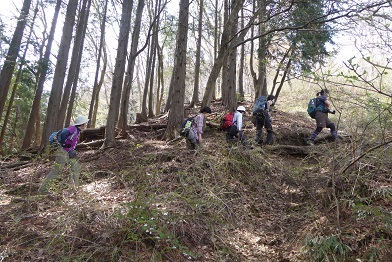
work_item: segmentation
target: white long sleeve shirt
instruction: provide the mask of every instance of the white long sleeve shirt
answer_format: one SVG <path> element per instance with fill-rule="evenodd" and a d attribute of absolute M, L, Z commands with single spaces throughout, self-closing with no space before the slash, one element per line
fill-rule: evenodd
<path fill-rule="evenodd" d="M 238 131 L 241 131 L 242 130 L 243 120 L 243 116 L 241 112 L 237 111 L 234 114 L 233 121 L 233 125 L 236 125 L 238 129 Z"/>

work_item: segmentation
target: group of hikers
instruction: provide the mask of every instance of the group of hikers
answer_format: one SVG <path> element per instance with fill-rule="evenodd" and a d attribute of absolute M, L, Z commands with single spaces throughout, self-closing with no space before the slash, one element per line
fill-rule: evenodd
<path fill-rule="evenodd" d="M 275 96 L 269 94 L 268 98 L 263 96 L 259 97 L 260 105 L 257 104 L 257 99 L 253 111 L 253 121 L 257 131 L 256 138 L 257 144 L 261 146 L 263 144 L 262 133 L 263 126 L 267 131 L 266 144 L 271 145 L 273 140 L 273 136 L 270 112 L 271 112 L 275 101 Z M 226 140 L 230 143 L 238 141 L 245 145 L 246 145 L 246 137 L 243 131 L 243 117 L 246 113 L 246 108 L 241 105 L 237 107 L 236 112 L 231 112 L 227 114 L 228 118 L 222 119 L 222 123 L 220 127 L 221 130 L 226 131 Z M 198 115 L 194 117 L 189 127 L 187 127 L 185 122 L 183 128 L 188 128 L 189 130 L 184 133 L 186 138 L 187 148 L 194 149 L 201 147 L 203 145 L 203 141 L 202 137 L 207 117 L 212 113 L 211 108 L 207 106 L 200 110 Z M 225 125 L 224 121 L 229 121 L 229 124 Z M 188 119 L 184 121 L 190 121 L 188 117 Z"/>
<path fill-rule="evenodd" d="M 263 144 L 268 145 L 272 145 L 273 141 L 273 136 L 272 119 L 270 113 L 272 111 L 275 104 L 275 96 L 270 95 L 266 97 L 262 95 L 256 99 L 253 109 L 252 116 L 252 121 L 256 129 L 256 136 L 255 141 L 257 145 L 262 146 Z M 327 97 L 329 93 L 328 89 L 324 89 L 316 93 L 316 98 L 314 98 L 314 113 L 311 117 L 316 120 L 316 128 L 311 135 L 305 142 L 309 145 L 313 145 L 316 138 L 323 128 L 329 128 L 334 141 L 338 138 L 336 128 L 333 122 L 328 117 L 328 113 L 335 114 L 335 110 L 330 109 L 330 103 Z M 243 117 L 246 113 L 246 107 L 239 105 L 234 113 L 228 113 L 221 121 L 232 121 L 229 125 L 225 125 L 222 122 L 221 129 L 226 131 L 226 140 L 230 143 L 238 141 L 247 146 L 246 138 L 243 132 Z M 203 107 L 188 128 L 190 129 L 186 134 L 187 148 L 194 149 L 202 146 L 203 142 L 202 135 L 205 127 L 206 119 L 212 112 L 209 107 Z M 262 139 L 263 128 L 266 129 L 267 135 L 264 144 Z M 230 119 L 225 117 L 231 115 Z M 224 125 L 225 129 L 222 128 Z"/>
<path fill-rule="evenodd" d="M 50 139 L 51 147 L 55 147 L 56 156 L 54 164 L 49 173 L 42 183 L 38 191 L 40 194 L 50 194 L 49 188 L 51 188 L 56 179 L 62 172 L 64 166 L 69 165 L 72 174 L 70 180 L 75 186 L 79 186 L 79 180 L 80 166 L 77 160 L 76 146 L 78 144 L 80 132 L 85 129 L 89 119 L 83 116 L 79 116 L 74 119 L 74 124 L 68 127 L 51 134 Z M 262 129 L 265 128 L 267 133 L 265 144 L 270 146 L 273 142 L 273 134 L 271 112 L 275 103 L 275 96 L 269 95 L 268 97 L 261 96 L 256 99 L 253 109 L 252 116 L 252 121 L 256 129 L 256 136 L 255 141 L 259 146 L 263 146 Z M 316 128 L 307 141 L 308 145 L 313 145 L 316 138 L 323 128 L 330 128 L 333 139 L 337 139 L 337 132 L 334 124 L 328 119 L 328 113 L 335 114 L 334 110 L 330 109 L 330 104 L 327 97 L 329 92 L 326 88 L 317 93 L 311 104 L 314 112 L 311 116 L 316 120 Z M 187 132 L 183 133 L 186 139 L 187 148 L 192 149 L 197 149 L 203 145 L 203 133 L 206 125 L 206 120 L 212 112 L 210 107 L 206 106 L 200 110 L 198 114 L 194 118 L 185 120 Z M 246 113 L 246 108 L 240 104 L 235 112 L 229 113 L 225 119 L 229 123 L 225 126 L 226 138 L 229 143 L 235 142 L 239 142 L 246 146 L 246 138 L 243 132 L 243 117 Z"/>

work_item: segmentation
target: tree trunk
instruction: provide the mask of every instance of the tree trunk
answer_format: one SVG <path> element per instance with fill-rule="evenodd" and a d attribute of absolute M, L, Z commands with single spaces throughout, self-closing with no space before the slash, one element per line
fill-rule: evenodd
<path fill-rule="evenodd" d="M 163 56 L 162 52 L 163 52 L 158 43 L 157 46 L 158 67 L 158 74 L 157 72 L 158 78 L 158 85 L 156 97 L 157 97 L 157 101 L 155 109 L 157 115 L 159 115 L 161 112 L 161 106 L 163 98 L 164 90 L 164 77 L 163 73 L 164 69 L 163 62 Z"/>
<path fill-rule="evenodd" d="M 85 10 L 86 11 L 81 13 L 85 13 L 83 18 L 84 22 L 84 25 L 82 29 L 82 39 L 80 44 L 80 48 L 78 54 L 75 73 L 74 78 L 72 85 L 71 97 L 70 97 L 66 116 L 65 125 L 65 126 L 69 126 L 71 124 L 71 120 L 73 112 L 76 96 L 77 85 L 79 81 L 79 76 L 80 70 L 83 51 L 85 36 L 86 36 L 87 24 L 90 10 L 91 2 L 93 0 L 86 0 L 88 1 L 87 6 Z"/>
<path fill-rule="evenodd" d="M 180 0 L 178 32 L 176 44 L 176 49 L 175 53 L 176 55 L 173 70 L 172 80 L 169 87 L 173 90 L 170 109 L 168 117 L 168 123 L 166 131 L 164 135 L 164 139 L 169 140 L 173 139 L 178 136 L 178 129 L 179 125 L 182 121 L 184 112 L 185 81 L 186 75 L 186 62 L 187 40 L 188 25 L 189 13 L 189 0 Z"/>
<path fill-rule="evenodd" d="M 239 99 L 242 100 L 243 100 L 245 95 L 244 86 L 244 80 L 243 76 L 244 72 L 245 54 L 245 45 L 241 45 L 240 52 L 239 70 L 238 73 L 238 87 Z M 241 9 L 241 28 L 244 28 L 244 16 L 243 9 Z"/>
<path fill-rule="evenodd" d="M 89 112 L 88 117 L 90 120 L 88 124 L 88 127 L 95 127 L 96 121 L 96 115 L 95 106 L 98 105 L 99 99 L 100 86 L 99 85 L 99 75 L 100 67 L 102 52 L 104 48 L 105 42 L 105 31 L 107 8 L 108 4 L 108 0 L 105 0 L 104 9 L 101 19 L 100 32 L 101 32 L 100 36 L 100 40 L 98 50 L 97 62 L 94 80 L 94 84 L 93 89 L 91 100 L 89 108 Z M 106 63 L 106 59 L 104 59 L 104 65 L 103 67 L 105 70 L 102 70 L 101 75 L 101 81 L 103 78 L 106 70 Z"/>
<path fill-rule="evenodd" d="M 221 46 L 216 60 L 211 70 L 207 83 L 202 103 L 202 107 L 210 105 L 211 100 L 215 86 L 216 79 L 218 78 L 220 70 L 221 70 L 225 57 L 227 57 L 229 49 L 229 37 L 231 33 L 231 28 L 235 22 L 236 16 L 237 18 L 238 13 L 243 6 L 244 0 L 235 1 L 234 7 L 227 23 L 224 28 L 221 39 Z M 246 30 L 241 33 L 242 38 Z"/>
<path fill-rule="evenodd" d="M 59 13 L 61 5 L 61 0 L 57 0 L 52 21 L 50 32 L 48 36 L 48 41 L 44 55 L 40 62 L 38 64 L 38 71 L 39 77 L 35 94 L 27 125 L 25 134 L 22 145 L 22 149 L 26 149 L 30 147 L 32 138 L 34 131 L 34 126 L 36 126 L 37 121 L 40 117 L 40 107 L 44 84 L 46 77 L 49 65 L 51 50 L 54 38 L 54 35 L 57 23 Z M 37 138 L 39 134 L 37 127 L 35 131 Z M 37 139 L 35 139 L 38 145 Z"/>
<path fill-rule="evenodd" d="M 291 45 L 289 49 L 286 52 L 279 63 L 278 67 L 276 71 L 275 76 L 273 80 L 271 93 L 269 94 L 274 94 L 278 78 L 281 70 L 284 64 L 284 62 L 294 48 L 294 45 Z M 288 62 L 286 65 L 279 87 L 277 87 L 277 89 L 275 97 L 275 102 L 276 102 L 281 89 L 283 85 L 284 81 L 286 77 L 291 64 L 291 59 L 289 58 Z"/>
<path fill-rule="evenodd" d="M 228 89 L 230 84 L 228 74 L 229 76 L 229 68 L 228 57 L 227 55 L 224 59 L 222 68 L 221 79 L 221 88 L 220 88 L 222 100 L 222 105 L 227 106 L 228 106 L 227 101 L 228 103 L 228 94 L 229 96 Z M 227 25 L 229 14 L 229 0 L 225 0 L 224 3 L 224 16 L 223 23 Z"/>
<path fill-rule="evenodd" d="M 71 116 L 68 114 L 66 119 L 66 113 L 68 104 L 73 104 L 72 99 L 70 101 L 70 95 L 72 87 L 75 89 L 78 81 L 78 74 L 80 67 L 81 58 L 83 51 L 83 47 L 89 13 L 89 9 L 91 4 L 91 0 L 83 0 L 82 6 L 80 10 L 73 47 L 67 78 L 63 93 L 58 116 L 58 127 L 68 126 L 70 124 L 70 120 Z M 65 118 L 66 120 L 64 124 Z"/>
<path fill-rule="evenodd" d="M 124 0 L 122 6 L 122 15 L 120 23 L 120 31 L 119 35 L 117 52 L 114 71 L 113 75 L 113 79 L 111 92 L 110 99 L 109 108 L 106 125 L 105 138 L 102 148 L 111 147 L 116 145 L 115 136 L 116 121 L 118 120 L 119 110 L 119 103 L 120 105 L 122 87 L 126 61 L 127 49 L 129 38 L 130 24 L 133 4 L 133 0 Z"/>
<path fill-rule="evenodd" d="M 197 102 L 198 104 L 199 100 L 199 87 L 200 69 L 201 44 L 202 36 L 203 16 L 204 0 L 200 0 L 199 7 L 199 14 L 198 19 L 199 17 L 198 26 L 198 32 L 197 47 L 196 51 L 195 72 L 195 76 L 193 94 L 191 102 L 189 106 L 190 107 L 194 107 Z"/>
<path fill-rule="evenodd" d="M 18 55 L 20 48 L 24 30 L 26 25 L 31 3 L 32 0 L 24 0 L 22 9 L 19 16 L 16 28 L 15 29 L 9 48 L 4 64 L 1 70 L 0 77 L 0 118 L 1 118 L 11 83 L 12 78 Z"/>
<path fill-rule="evenodd" d="M 225 97 L 227 98 L 226 102 L 227 108 L 232 112 L 236 110 L 237 104 L 236 83 L 236 74 L 237 70 L 236 69 L 237 59 L 237 55 L 236 48 L 230 50 L 230 53 L 228 61 L 229 68 L 228 69 L 228 84 L 227 89 L 226 91 L 228 95 Z M 236 25 L 233 29 L 232 34 L 233 32 L 232 37 L 234 37 L 237 27 Z"/>
<path fill-rule="evenodd" d="M 255 99 L 261 95 L 265 95 L 264 96 L 268 95 L 266 77 L 266 65 L 267 43 L 266 38 L 264 35 L 266 30 L 265 23 L 259 23 L 259 34 L 261 37 L 259 38 L 258 59 L 258 79 L 255 74 L 254 77 Z M 259 9 L 259 17 L 260 21 L 265 21 L 266 15 L 266 0 L 259 0 L 258 2 L 259 6 L 258 11 Z"/>
<path fill-rule="evenodd" d="M 227 74 L 226 85 L 225 89 L 222 89 L 222 102 L 231 112 L 235 111 L 235 110 L 237 106 L 236 85 L 236 65 L 237 59 L 236 48 L 231 48 L 229 51 L 229 55 L 227 61 Z M 235 16 L 235 18 L 231 27 L 230 39 L 231 38 L 232 38 L 236 35 L 237 31 L 238 23 L 238 16 Z"/>
<path fill-rule="evenodd" d="M 67 9 L 63 31 L 58 54 L 57 57 L 57 61 L 53 79 L 52 86 L 47 109 L 46 119 L 43 130 L 42 135 L 42 139 L 41 148 L 45 147 L 47 143 L 47 138 L 50 133 L 60 128 L 58 124 L 58 115 L 62 93 L 62 89 L 65 75 L 69 52 L 72 39 L 73 28 L 75 20 L 76 12 L 77 8 L 78 0 L 69 0 L 68 4 Z"/>
<path fill-rule="evenodd" d="M 142 100 L 141 106 L 141 110 L 139 118 L 137 118 L 137 123 L 143 122 L 147 121 L 147 99 L 149 83 L 151 75 L 152 57 L 151 52 L 152 54 L 152 45 L 153 45 L 152 41 L 150 41 L 149 50 L 147 55 L 146 70 L 146 74 L 144 85 Z"/>
<path fill-rule="evenodd" d="M 38 10 L 38 3 L 35 9 L 34 8 L 34 13 L 32 21 L 30 26 L 30 30 L 29 35 L 27 39 L 26 44 L 23 55 L 21 59 L 21 63 L 20 63 L 15 81 L 14 80 L 11 96 L 9 100 L 8 107 L 6 114 L 4 118 L 3 124 L 0 135 L 0 154 L 2 154 L 2 147 L 7 126 L 12 107 L 18 85 L 19 84 L 22 73 L 23 67 L 25 63 L 26 56 L 30 42 L 33 31 L 32 29 L 34 26 L 35 21 Z"/>
<path fill-rule="evenodd" d="M 103 58 L 103 67 L 102 67 L 100 79 L 98 83 L 96 92 L 95 96 L 95 100 L 93 112 L 92 117 L 93 124 L 94 126 L 96 125 L 96 121 L 98 109 L 99 101 L 99 96 L 102 85 L 103 86 L 105 75 L 106 70 L 107 66 L 107 55 L 106 48 L 104 45 L 103 50 L 104 55 Z"/>
<path fill-rule="evenodd" d="M 155 21 L 153 28 L 154 35 L 152 36 L 151 51 L 151 67 L 150 72 L 151 76 L 150 77 L 148 103 L 148 117 L 152 118 L 154 115 L 153 99 L 154 97 L 153 92 L 154 94 L 154 89 L 153 91 L 155 81 L 154 77 L 155 73 L 156 62 L 156 58 L 158 39 L 159 21 L 160 23 L 159 14 L 160 4 L 157 4 L 155 8 L 155 15 L 157 19 Z"/>
<path fill-rule="evenodd" d="M 132 87 L 133 76 L 134 72 L 136 59 L 137 55 L 137 50 L 139 41 L 139 37 L 141 26 L 142 16 L 145 4 L 145 0 L 139 0 L 136 15 L 134 28 L 132 36 L 131 50 L 130 51 L 127 72 L 125 76 L 124 84 L 121 101 L 121 107 L 120 114 L 119 123 L 118 127 L 120 128 L 121 136 L 125 137 L 127 129 L 128 117 L 129 106 L 130 94 Z"/>

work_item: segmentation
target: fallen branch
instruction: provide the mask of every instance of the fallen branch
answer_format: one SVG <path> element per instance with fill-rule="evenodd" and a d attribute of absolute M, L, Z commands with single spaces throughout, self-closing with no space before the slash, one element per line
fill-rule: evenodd
<path fill-rule="evenodd" d="M 7 169 L 14 170 L 18 170 L 31 165 L 32 163 L 29 161 L 20 161 L 22 162 L 18 162 L 10 164 L 0 167 L 0 169 Z"/>

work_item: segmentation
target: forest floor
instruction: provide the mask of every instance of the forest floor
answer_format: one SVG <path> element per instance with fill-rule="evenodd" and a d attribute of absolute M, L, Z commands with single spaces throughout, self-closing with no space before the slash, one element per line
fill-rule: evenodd
<path fill-rule="evenodd" d="M 0 261 L 263 261 L 379 261 L 392 261 L 392 247 L 391 218 L 392 214 L 391 175 L 381 172 L 372 179 L 378 188 L 388 189 L 386 195 L 369 198 L 383 215 L 383 222 L 369 209 L 362 213 L 352 207 L 347 199 L 359 190 L 369 192 L 369 185 L 355 184 L 336 170 L 342 170 L 354 156 L 341 154 L 350 150 L 350 139 L 343 139 L 338 143 L 330 143 L 328 131 L 324 130 L 315 146 L 307 146 L 305 140 L 314 128 L 314 121 L 304 115 L 293 115 L 278 110 L 273 113 L 274 145 L 262 147 L 253 145 L 255 130 L 248 113 L 245 117 L 245 134 L 249 137 L 250 145 L 244 149 L 241 145 L 228 146 L 224 134 L 209 125 L 203 137 L 206 145 L 199 151 L 186 150 L 184 138 L 168 143 L 161 140 L 164 129 L 140 130 L 132 126 L 127 139 L 118 139 L 118 147 L 102 150 L 97 146 L 81 146 L 90 141 L 83 141 L 78 151 L 82 168 L 80 188 L 75 189 L 67 183 L 67 169 L 51 195 L 38 195 L 37 189 L 53 164 L 53 158 L 24 153 L 1 159 L 0 192 Z M 218 123 L 224 112 L 218 102 L 211 106 L 213 112 L 208 121 Z M 161 115 L 148 124 L 163 124 L 167 119 Z"/>

